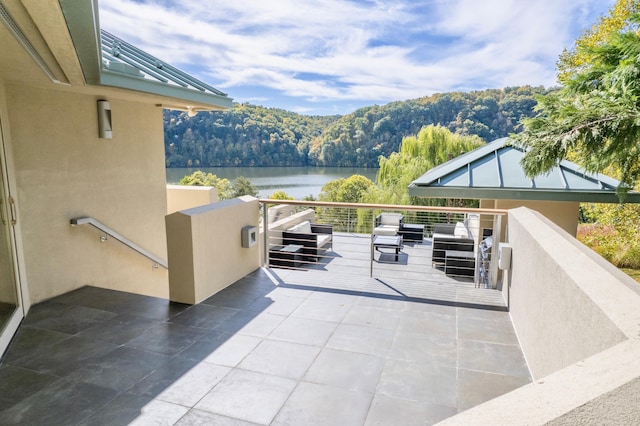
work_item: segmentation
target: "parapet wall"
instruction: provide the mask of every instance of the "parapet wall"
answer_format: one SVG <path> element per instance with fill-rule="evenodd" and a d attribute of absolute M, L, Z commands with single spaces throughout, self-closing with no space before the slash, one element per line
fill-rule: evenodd
<path fill-rule="evenodd" d="M 527 208 L 522 207 L 508 211 L 508 240 L 512 247 L 511 269 L 504 274 L 503 291 L 520 344 L 534 379 L 532 383 L 445 420 L 441 424 L 461 425 L 478 424 L 627 424 L 628 419 L 640 419 L 640 405 L 634 403 L 639 397 L 629 398 L 640 390 L 640 285 L 607 262 L 542 215 Z"/>
<path fill-rule="evenodd" d="M 259 267 L 260 250 L 258 242 L 249 247 L 242 247 L 242 228 L 253 225 L 257 229 L 259 218 L 259 209 L 258 200 L 249 196 L 244 196 L 177 212 L 166 216 L 169 275 L 169 294 L 172 301 L 190 304 L 198 303 L 230 285 Z"/>

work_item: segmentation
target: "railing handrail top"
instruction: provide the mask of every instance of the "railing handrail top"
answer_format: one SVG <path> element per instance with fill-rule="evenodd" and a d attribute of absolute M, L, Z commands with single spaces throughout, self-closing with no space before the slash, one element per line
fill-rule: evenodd
<path fill-rule="evenodd" d="M 387 204 L 359 203 L 328 202 L 316 201 L 290 200 L 260 199 L 258 201 L 265 204 L 283 204 L 304 206 L 337 207 L 362 208 L 366 208 L 386 210 L 426 211 L 453 213 L 475 213 L 499 215 L 507 215 L 508 210 L 504 209 L 474 208 L 456 207 L 434 206 L 397 205 Z"/>

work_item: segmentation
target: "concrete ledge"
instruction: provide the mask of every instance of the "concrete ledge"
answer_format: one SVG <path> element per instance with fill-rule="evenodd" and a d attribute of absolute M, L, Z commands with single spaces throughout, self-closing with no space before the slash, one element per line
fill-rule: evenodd
<path fill-rule="evenodd" d="M 206 186 L 167 185 L 167 215 L 178 211 L 209 204 L 219 201 L 217 188 Z"/>

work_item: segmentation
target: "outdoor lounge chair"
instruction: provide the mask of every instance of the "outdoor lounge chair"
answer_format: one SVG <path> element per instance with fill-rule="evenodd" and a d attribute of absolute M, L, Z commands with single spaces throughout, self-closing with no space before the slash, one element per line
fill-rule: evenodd
<path fill-rule="evenodd" d="M 373 230 L 373 235 L 378 235 L 393 236 L 397 235 L 401 225 L 403 221 L 403 215 L 399 213 L 380 213 L 376 218 L 375 224 L 375 228 Z"/>

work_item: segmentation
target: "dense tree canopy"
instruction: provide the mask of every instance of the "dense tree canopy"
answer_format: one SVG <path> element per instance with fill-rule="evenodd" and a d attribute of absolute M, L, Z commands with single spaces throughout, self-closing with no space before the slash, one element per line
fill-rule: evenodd
<path fill-rule="evenodd" d="M 549 171 L 560 160 L 566 157 L 571 152 L 578 163 L 590 172 L 600 172 L 611 166 L 619 170 L 624 190 L 635 185 L 640 177 L 640 35 L 638 31 L 638 14 L 634 16 L 623 30 L 610 33 L 603 43 L 578 49 L 578 53 L 585 55 L 586 61 L 577 71 L 570 75 L 562 88 L 558 91 L 539 98 L 536 117 L 524 120 L 525 131 L 513 137 L 518 143 L 529 148 L 522 161 L 523 168 L 530 177 Z"/>
<path fill-rule="evenodd" d="M 465 93 L 447 93 L 379 106 L 366 107 L 344 116 L 306 116 L 282 110 L 246 104 L 236 104 L 229 111 L 201 112 L 193 118 L 180 111 L 164 111 L 166 167 L 275 166 L 327 166 L 378 167 L 378 158 L 398 151 L 403 137 L 417 134 L 424 125 L 438 124 L 457 134 L 479 136 L 487 142 L 515 131 L 521 118 L 532 116 L 536 94 L 548 92 L 540 87 L 513 87 Z"/>

